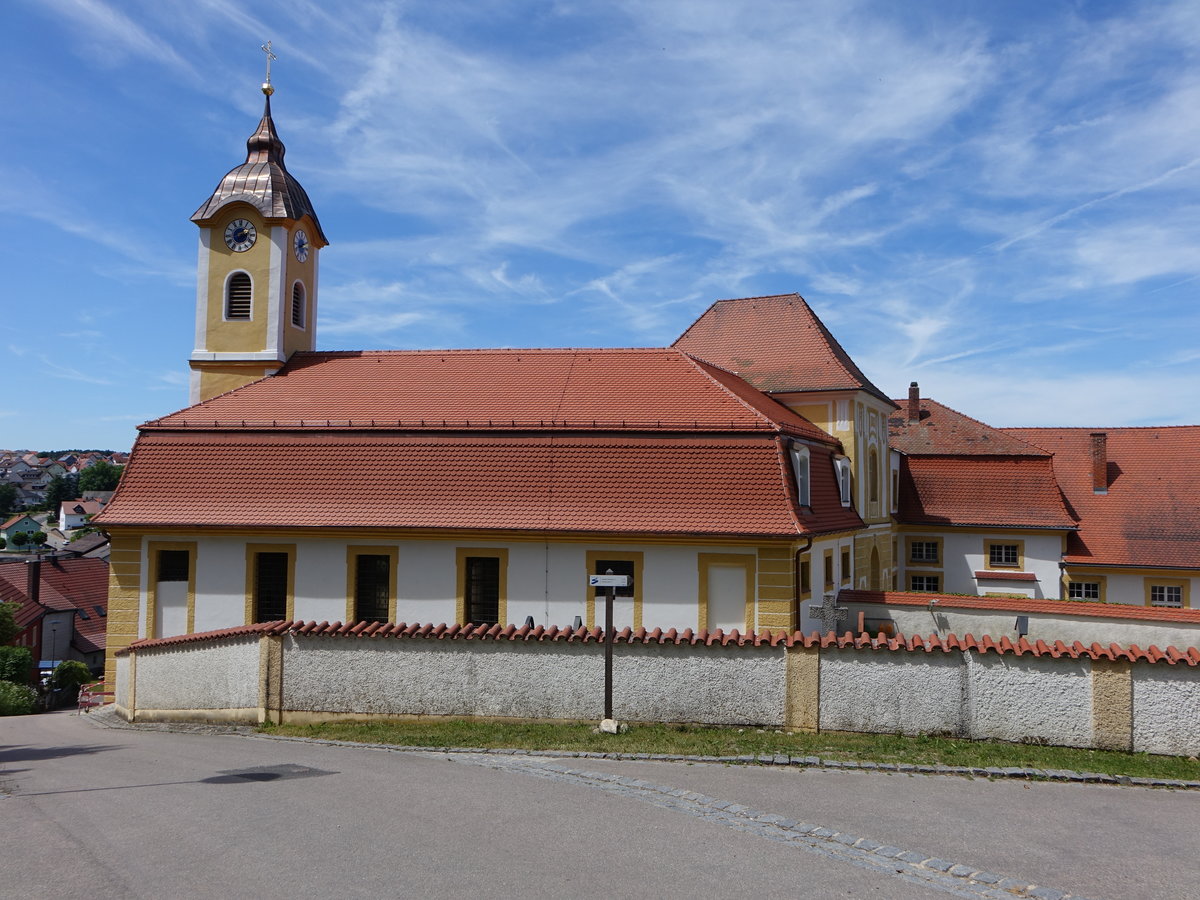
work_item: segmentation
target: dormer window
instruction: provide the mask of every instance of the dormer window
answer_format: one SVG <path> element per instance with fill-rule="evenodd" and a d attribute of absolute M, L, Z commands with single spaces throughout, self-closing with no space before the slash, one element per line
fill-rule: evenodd
<path fill-rule="evenodd" d="M 808 447 L 796 441 L 792 441 L 790 447 L 790 453 L 793 471 L 796 482 L 799 506 L 806 507 L 811 507 L 810 451 Z"/>
<path fill-rule="evenodd" d="M 226 283 L 225 316 L 226 320 L 251 320 L 252 304 L 252 284 L 250 276 L 246 273 L 238 271 L 232 274 Z"/>
<path fill-rule="evenodd" d="M 851 485 L 851 467 L 850 460 L 843 456 L 836 456 L 833 461 L 838 480 L 841 505 L 848 508 L 852 503 Z"/>

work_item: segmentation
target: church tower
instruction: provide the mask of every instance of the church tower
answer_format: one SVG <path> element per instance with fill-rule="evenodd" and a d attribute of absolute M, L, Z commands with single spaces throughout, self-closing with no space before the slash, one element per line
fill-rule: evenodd
<path fill-rule="evenodd" d="M 195 347 L 189 361 L 191 369 L 190 403 L 198 403 L 278 371 L 294 351 L 315 349 L 319 250 L 328 243 L 306 192 L 284 166 L 285 148 L 276 131 L 271 114 L 270 98 L 273 93 L 268 65 L 267 81 L 261 86 L 266 98 L 263 118 L 247 142 L 247 161 L 226 174 L 213 193 L 191 217 L 200 229 L 198 265 Z"/>

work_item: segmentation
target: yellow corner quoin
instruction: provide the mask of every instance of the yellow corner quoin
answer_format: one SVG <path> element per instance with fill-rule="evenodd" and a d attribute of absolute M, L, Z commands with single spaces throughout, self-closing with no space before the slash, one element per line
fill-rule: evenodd
<path fill-rule="evenodd" d="M 139 614 L 141 591 L 141 538 L 140 534 L 126 533 L 113 529 L 110 533 L 109 587 L 105 668 L 105 681 L 109 684 L 116 684 L 116 663 L 115 654 L 137 640 L 139 636 Z"/>

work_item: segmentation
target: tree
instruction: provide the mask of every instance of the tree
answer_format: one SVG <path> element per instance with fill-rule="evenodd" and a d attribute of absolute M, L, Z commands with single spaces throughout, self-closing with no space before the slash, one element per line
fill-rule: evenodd
<path fill-rule="evenodd" d="M 78 497 L 79 488 L 77 475 L 55 475 L 46 489 L 44 505 L 46 509 L 57 512 L 62 502 L 74 499 Z"/>
<path fill-rule="evenodd" d="M 13 546 L 19 550 L 22 549 L 30 543 L 30 535 L 26 532 L 17 532 L 12 535 L 11 540 Z"/>
<path fill-rule="evenodd" d="M 6 517 L 16 509 L 18 501 L 18 491 L 14 484 L 6 482 L 0 485 L 0 517 Z"/>
<path fill-rule="evenodd" d="M 15 622 L 15 612 L 20 604 L 3 602 L 0 605 L 0 645 L 9 645 L 19 630 Z"/>
<path fill-rule="evenodd" d="M 22 684 L 29 684 L 33 666 L 32 652 L 26 647 L 6 646 L 8 647 L 0 647 L 0 681 L 4 681 Z"/>
<path fill-rule="evenodd" d="M 32 546 L 37 547 L 44 545 L 46 543 L 47 537 L 46 533 L 40 530 L 38 530 L 29 536 L 29 542 Z"/>
<path fill-rule="evenodd" d="M 115 490 L 124 467 L 112 463 L 106 460 L 99 460 L 83 470 L 78 477 L 78 486 L 80 491 L 110 491 Z"/>
<path fill-rule="evenodd" d="M 94 680 L 90 671 L 85 664 L 77 660 L 65 660 L 56 666 L 51 676 L 51 687 L 62 689 L 77 693 L 79 687 Z"/>

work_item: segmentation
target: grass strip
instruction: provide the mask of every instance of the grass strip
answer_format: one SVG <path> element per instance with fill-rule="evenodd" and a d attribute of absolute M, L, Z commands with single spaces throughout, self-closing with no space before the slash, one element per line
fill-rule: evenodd
<path fill-rule="evenodd" d="M 1191 758 L 937 737 L 847 733 L 843 732 L 791 733 L 766 729 L 673 725 L 631 725 L 627 733 L 612 735 L 594 733 L 594 725 L 578 723 L 531 723 L 441 719 L 437 720 L 388 720 L 264 726 L 262 731 L 280 735 L 406 746 L 496 748 L 714 756 L 766 755 L 817 756 L 824 759 L 899 764 L 1060 769 L 1116 775 L 1200 781 L 1200 761 Z"/>

